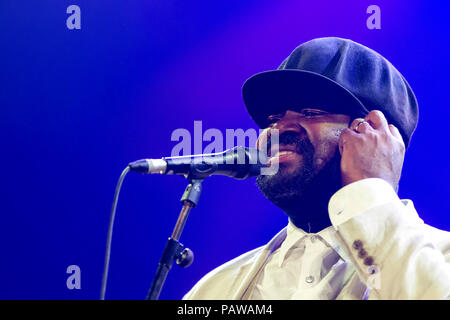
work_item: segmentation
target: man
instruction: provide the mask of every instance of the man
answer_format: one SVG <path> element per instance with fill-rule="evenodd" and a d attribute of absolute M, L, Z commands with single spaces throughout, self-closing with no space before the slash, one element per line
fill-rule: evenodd
<path fill-rule="evenodd" d="M 398 199 L 397 193 L 405 151 L 419 119 L 417 101 L 409 85 L 400 73 L 382 56 L 368 48 L 349 40 L 337 38 L 320 38 L 305 43 L 296 48 L 278 69 L 254 75 L 243 85 L 243 97 L 250 115 L 261 128 L 266 128 L 258 139 L 257 147 L 268 145 L 269 162 L 279 162 L 279 170 L 274 176 L 258 176 L 257 183 L 262 193 L 289 216 L 289 224 L 266 245 L 244 254 L 212 271 L 200 280 L 184 298 L 189 299 L 445 299 L 450 297 L 450 234 L 424 224 L 417 214 L 411 201 Z M 279 146 L 270 146 L 270 135 L 278 130 Z"/>

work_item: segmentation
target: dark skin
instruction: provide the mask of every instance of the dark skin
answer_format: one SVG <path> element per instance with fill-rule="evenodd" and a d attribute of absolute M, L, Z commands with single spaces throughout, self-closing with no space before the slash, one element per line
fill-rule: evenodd
<path fill-rule="evenodd" d="M 314 148 L 313 167 L 317 179 L 313 180 L 303 192 L 301 198 L 277 204 L 289 217 L 296 226 L 310 232 L 317 232 L 330 225 L 328 214 L 328 203 L 331 196 L 342 187 L 357 181 L 368 178 L 380 178 L 386 180 L 395 190 L 398 185 L 404 160 L 405 146 L 397 128 L 387 122 L 382 112 L 373 110 L 363 119 L 359 118 L 352 121 L 349 116 L 342 114 L 332 114 L 316 108 L 308 108 L 297 112 L 289 110 L 282 114 L 272 115 L 268 118 L 272 124 L 262 132 L 257 141 L 257 148 L 263 145 L 274 131 L 278 130 L 280 136 L 287 131 L 291 131 L 300 137 L 307 138 Z M 304 165 L 302 156 L 288 145 L 272 146 L 271 163 L 278 162 L 282 171 L 288 175 Z M 279 152 L 275 152 L 278 146 Z"/>
<path fill-rule="evenodd" d="M 397 189 L 402 170 L 405 152 L 405 145 L 398 129 L 393 125 L 388 123 L 382 112 L 377 110 L 373 110 L 363 119 L 359 118 L 354 120 L 350 126 L 351 129 L 344 129 L 339 140 L 339 150 L 342 156 L 341 171 L 343 186 L 347 185 L 353 182 L 367 178 L 380 178 L 390 183 L 393 188 Z M 365 121 L 359 125 L 357 131 L 353 130 L 363 120 Z"/>

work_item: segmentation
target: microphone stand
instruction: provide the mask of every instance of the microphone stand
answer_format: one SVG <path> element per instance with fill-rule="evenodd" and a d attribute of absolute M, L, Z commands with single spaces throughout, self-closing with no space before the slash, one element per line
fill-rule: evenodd
<path fill-rule="evenodd" d="M 191 265 L 194 257 L 193 252 L 189 249 L 184 247 L 179 241 L 182 232 L 191 209 L 197 205 L 198 203 L 202 188 L 201 182 L 202 184 L 203 179 L 189 179 L 189 183 L 184 192 L 181 199 L 182 208 L 171 236 L 167 242 L 159 262 L 157 270 L 146 298 L 146 300 L 158 300 L 163 286 L 174 261 L 181 267 L 185 268 Z"/>

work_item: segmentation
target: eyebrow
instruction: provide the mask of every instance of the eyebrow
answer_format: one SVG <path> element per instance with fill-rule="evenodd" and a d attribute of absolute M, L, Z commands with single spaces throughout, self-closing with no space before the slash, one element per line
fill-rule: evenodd
<path fill-rule="evenodd" d="M 313 111 L 320 112 L 328 114 L 331 113 L 327 111 L 322 109 L 314 108 L 307 108 L 297 109 L 291 108 L 293 109 L 285 109 L 287 110 L 282 112 L 271 114 L 265 119 L 268 120 L 272 117 L 278 116 L 282 116 L 283 115 L 289 110 L 299 113 L 306 111 Z"/>
<path fill-rule="evenodd" d="M 323 109 L 315 108 L 303 108 L 298 112 L 307 111 L 316 111 L 326 113 L 331 113 Z"/>

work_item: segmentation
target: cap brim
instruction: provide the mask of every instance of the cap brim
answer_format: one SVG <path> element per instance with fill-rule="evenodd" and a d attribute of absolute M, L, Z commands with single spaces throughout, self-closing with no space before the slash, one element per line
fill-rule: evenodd
<path fill-rule="evenodd" d="M 357 97 L 341 85 L 334 81 L 317 73 L 302 70 L 292 69 L 285 69 L 283 70 L 276 70 L 259 73 L 249 78 L 242 87 L 242 91 L 244 102 L 249 113 L 252 118 L 260 128 L 264 128 L 268 126 L 267 117 L 288 110 L 298 111 L 304 108 L 315 108 L 338 114 L 347 114 L 352 118 L 363 117 L 368 113 L 367 109 Z"/>

